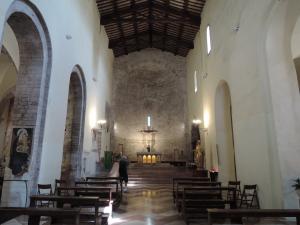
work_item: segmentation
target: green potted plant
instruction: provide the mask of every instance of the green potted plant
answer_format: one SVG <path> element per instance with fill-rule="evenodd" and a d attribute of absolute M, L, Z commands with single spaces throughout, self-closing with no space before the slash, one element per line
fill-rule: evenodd
<path fill-rule="evenodd" d="M 295 179 L 293 184 L 292 187 L 294 187 L 296 192 L 299 197 L 300 197 L 300 178 L 296 178 L 298 179 Z"/>

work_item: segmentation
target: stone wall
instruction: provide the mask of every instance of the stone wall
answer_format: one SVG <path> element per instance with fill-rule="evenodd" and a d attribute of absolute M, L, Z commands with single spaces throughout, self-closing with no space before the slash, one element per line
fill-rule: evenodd
<path fill-rule="evenodd" d="M 80 177 L 81 171 L 81 161 L 82 149 L 83 127 L 85 115 L 85 104 L 86 106 L 85 97 L 85 81 L 82 73 L 80 68 L 76 66 L 73 70 L 70 78 L 69 91 L 67 112 L 65 129 L 64 142 L 64 147 L 62 164 L 61 173 L 61 178 L 69 182 L 69 183 L 73 182 L 76 178 Z"/>
<path fill-rule="evenodd" d="M 163 153 L 163 160 L 174 160 L 173 150 L 177 148 L 182 160 L 185 158 L 186 144 L 186 59 L 181 57 L 154 49 L 147 49 L 142 51 L 133 53 L 116 59 L 114 64 L 113 87 L 113 110 L 115 124 L 115 128 L 112 142 L 113 150 L 118 151 L 118 145 L 123 143 L 124 153 L 129 156 L 130 160 L 136 160 L 136 152 L 145 150 L 142 134 L 138 131 L 144 129 L 147 124 L 147 115 L 151 116 L 152 125 L 157 131 L 154 151 Z"/>
<path fill-rule="evenodd" d="M 67 180 L 70 176 L 74 178 L 74 174 L 72 174 L 72 162 L 71 158 L 72 152 L 72 140 L 73 120 L 74 116 L 75 98 L 74 87 L 70 81 L 69 92 L 68 102 L 67 113 L 65 129 L 64 144 L 63 158 L 61 172 L 61 179 Z"/>

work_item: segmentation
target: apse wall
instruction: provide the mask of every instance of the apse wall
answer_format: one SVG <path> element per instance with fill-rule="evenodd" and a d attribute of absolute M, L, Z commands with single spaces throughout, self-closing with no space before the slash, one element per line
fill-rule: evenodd
<path fill-rule="evenodd" d="M 185 159 L 186 153 L 186 64 L 185 58 L 155 49 L 147 49 L 139 52 L 132 53 L 126 56 L 116 58 L 114 64 L 113 89 L 113 107 L 115 126 L 113 144 L 113 150 L 117 152 L 120 150 L 118 146 L 123 145 L 124 153 L 129 156 L 130 160 L 137 161 L 136 152 L 146 151 L 143 141 L 143 135 L 138 131 L 144 129 L 147 125 L 147 116 L 151 116 L 151 126 L 158 131 L 155 142 L 155 151 L 163 154 L 163 160 L 169 161 L 174 160 L 174 149 L 178 149 L 180 159 Z"/>

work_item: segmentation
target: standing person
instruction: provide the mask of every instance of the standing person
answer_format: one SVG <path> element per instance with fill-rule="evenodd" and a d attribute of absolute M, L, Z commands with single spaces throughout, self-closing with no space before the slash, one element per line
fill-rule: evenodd
<path fill-rule="evenodd" d="M 127 156 L 123 155 L 125 156 L 122 156 L 119 162 L 119 174 L 121 182 L 121 185 L 123 185 L 123 180 L 125 183 L 124 193 L 125 192 L 127 192 L 128 175 L 127 169 L 128 169 L 129 162 L 127 158 Z"/>

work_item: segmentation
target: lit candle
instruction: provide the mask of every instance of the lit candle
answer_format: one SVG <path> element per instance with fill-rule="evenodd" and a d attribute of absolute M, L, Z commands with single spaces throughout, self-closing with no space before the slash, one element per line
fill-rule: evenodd
<path fill-rule="evenodd" d="M 148 116 L 147 121 L 148 127 L 151 127 L 151 118 L 152 117 Z"/>

